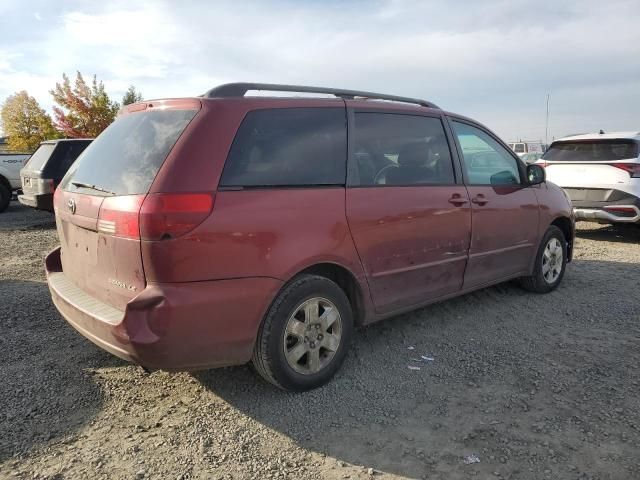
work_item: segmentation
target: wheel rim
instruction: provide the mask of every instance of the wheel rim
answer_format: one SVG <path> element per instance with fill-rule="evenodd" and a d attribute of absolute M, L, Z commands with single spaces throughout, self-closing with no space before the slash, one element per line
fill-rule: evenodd
<path fill-rule="evenodd" d="M 553 284 L 559 277 L 563 266 L 563 252 L 561 242 L 556 238 L 551 238 L 546 245 L 543 253 L 542 264 L 542 272 L 544 280 L 549 284 Z"/>
<path fill-rule="evenodd" d="M 340 314 L 336 306 L 329 300 L 319 297 L 315 297 L 305 301 L 298 306 L 287 322 L 284 334 L 284 355 L 289 366 L 295 371 L 301 374 L 310 375 L 318 372 L 327 366 L 332 360 L 340 345 L 342 330 L 342 323 Z"/>

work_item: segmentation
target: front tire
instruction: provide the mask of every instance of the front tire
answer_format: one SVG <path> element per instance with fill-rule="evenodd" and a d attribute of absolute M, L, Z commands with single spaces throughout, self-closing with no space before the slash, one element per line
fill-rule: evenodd
<path fill-rule="evenodd" d="M 291 391 L 303 391 L 316 388 L 328 382 L 335 374 L 343 362 L 349 346 L 353 330 L 353 315 L 349 301 L 343 290 L 331 280 L 320 276 L 304 274 L 293 279 L 278 295 L 269 310 L 259 330 L 252 358 L 252 363 L 259 374 L 268 381 L 280 388 Z"/>
<path fill-rule="evenodd" d="M 536 256 L 533 274 L 530 276 L 522 278 L 521 283 L 525 289 L 536 293 L 547 293 L 556 289 L 561 282 L 566 269 L 567 257 L 567 244 L 563 233 L 558 227 L 551 225 L 545 234 L 542 240 Z"/>

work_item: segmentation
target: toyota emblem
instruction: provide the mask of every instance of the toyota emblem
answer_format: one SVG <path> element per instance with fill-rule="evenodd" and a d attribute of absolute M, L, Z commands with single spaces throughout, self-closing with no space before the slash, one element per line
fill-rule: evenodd
<path fill-rule="evenodd" d="M 76 203 L 74 199 L 72 198 L 67 201 L 67 206 L 71 214 L 75 214 L 76 210 Z"/>

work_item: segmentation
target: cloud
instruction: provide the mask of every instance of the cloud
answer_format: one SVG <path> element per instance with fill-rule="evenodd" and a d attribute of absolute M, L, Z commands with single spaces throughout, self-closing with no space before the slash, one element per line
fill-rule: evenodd
<path fill-rule="evenodd" d="M 180 2 L 111 1 L 99 4 L 64 2 L 54 7 L 41 1 L 37 10 L 43 19 L 32 36 L 12 30 L 0 33 L 4 50 L 0 54 L 0 98 L 24 86 L 48 108 L 50 103 L 47 92 L 64 72 L 82 71 L 86 76 L 96 73 L 117 100 L 129 84 L 135 84 L 148 97 L 197 95 L 220 83 L 241 80 L 335 86 L 428 98 L 444 108 L 477 118 L 505 137 L 543 137 L 546 93 L 551 92 L 551 131 L 554 136 L 608 126 L 635 130 L 640 102 L 640 46 L 637 40 L 636 2 L 624 0 L 605 2 L 498 1 L 490 3 L 464 0 L 452 4 L 444 1 L 306 2 L 275 0 L 268 2 Z M 1 12 L 13 25 L 30 8 L 20 5 Z"/>

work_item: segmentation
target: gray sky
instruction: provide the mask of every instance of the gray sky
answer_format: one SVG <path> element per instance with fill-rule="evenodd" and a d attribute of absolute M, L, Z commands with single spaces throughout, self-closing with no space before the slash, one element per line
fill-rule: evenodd
<path fill-rule="evenodd" d="M 222 82 L 241 81 L 292 83 L 368 90 L 427 98 L 447 110 L 470 116 L 486 124 L 507 140 L 519 138 L 544 139 L 546 93 L 550 92 L 550 138 L 578 132 L 605 130 L 640 130 L 640 5 L 637 0 L 581 1 L 392 1 L 237 1 L 231 2 L 163 1 L 30 1 L 0 0 L 0 101 L 16 91 L 25 89 L 50 110 L 53 101 L 48 93 L 64 72 L 74 75 L 78 69 L 87 77 L 97 73 L 112 97 L 119 100 L 129 84 L 135 84 L 147 98 L 197 95 Z"/>

